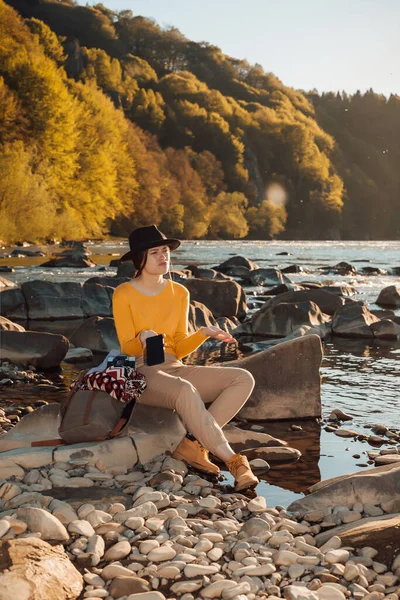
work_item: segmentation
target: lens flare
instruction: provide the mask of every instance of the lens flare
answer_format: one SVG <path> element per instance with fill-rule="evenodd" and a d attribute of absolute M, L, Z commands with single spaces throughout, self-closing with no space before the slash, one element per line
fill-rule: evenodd
<path fill-rule="evenodd" d="M 269 201 L 272 204 L 276 206 L 285 206 L 287 202 L 287 193 L 283 186 L 275 182 L 270 184 L 266 187 L 265 194 L 265 199 Z"/>

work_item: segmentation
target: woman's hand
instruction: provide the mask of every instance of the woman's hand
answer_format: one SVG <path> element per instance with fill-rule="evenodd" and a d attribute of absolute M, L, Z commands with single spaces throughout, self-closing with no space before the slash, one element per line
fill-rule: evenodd
<path fill-rule="evenodd" d="M 155 331 L 151 330 L 143 330 L 140 335 L 140 340 L 142 344 L 143 347 L 145 347 L 147 338 L 153 337 L 158 335 Z"/>
<path fill-rule="evenodd" d="M 231 343 L 235 343 L 238 341 L 228 333 L 224 331 L 218 327 L 214 326 L 208 327 L 202 327 L 201 331 L 205 335 L 216 339 L 223 342 Z"/>

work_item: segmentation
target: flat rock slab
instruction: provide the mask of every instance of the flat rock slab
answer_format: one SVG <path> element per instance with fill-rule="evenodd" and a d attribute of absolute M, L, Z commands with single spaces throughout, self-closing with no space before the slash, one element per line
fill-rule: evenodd
<path fill-rule="evenodd" d="M 69 505 L 76 509 L 84 503 L 106 502 L 111 504 L 118 503 L 124 504 L 127 508 L 131 506 L 132 500 L 132 495 L 124 494 L 122 489 L 111 489 L 104 487 L 96 487 L 84 488 L 71 488 L 67 487 L 63 488 L 54 488 L 44 491 L 43 495 L 49 496 L 55 499 L 63 501 L 68 501 Z"/>
<path fill-rule="evenodd" d="M 355 474 L 351 474 L 342 478 L 337 478 L 327 485 L 314 491 L 306 497 L 295 501 L 288 508 L 288 512 L 295 512 L 302 515 L 311 510 L 315 510 L 336 505 L 345 505 L 357 503 L 378 505 L 400 495 L 400 466 L 396 468 L 388 469 L 381 468 L 373 469 Z"/>
<path fill-rule="evenodd" d="M 384 515 L 377 517 L 368 517 L 354 523 L 343 524 L 320 533 L 315 536 L 315 541 L 318 547 L 320 547 L 333 537 L 336 536 L 341 537 L 343 546 L 353 546 L 353 543 L 347 542 L 354 534 L 354 538 L 356 541 L 358 535 L 360 535 L 359 547 L 366 546 L 371 546 L 375 548 L 375 544 L 370 536 L 370 543 L 362 543 L 363 535 L 368 536 L 368 531 L 375 532 L 384 531 L 389 527 L 393 527 L 395 524 L 397 529 L 400 524 L 400 514 L 396 512 L 396 514 Z M 345 539 L 347 543 L 343 543 Z"/>
<path fill-rule="evenodd" d="M 400 546 L 400 515 L 391 515 L 391 518 L 383 519 L 376 519 L 367 523 L 362 523 L 351 528 L 339 535 L 342 541 L 342 546 L 351 546 L 357 548 L 361 548 L 366 546 L 370 546 L 378 550 L 379 560 L 385 564 L 390 565 L 394 559 L 399 554 Z"/>

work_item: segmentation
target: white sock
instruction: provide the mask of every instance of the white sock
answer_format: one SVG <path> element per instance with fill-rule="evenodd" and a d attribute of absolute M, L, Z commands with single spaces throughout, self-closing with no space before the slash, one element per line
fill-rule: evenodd
<path fill-rule="evenodd" d="M 229 459 L 230 459 L 236 454 L 231 447 L 228 442 L 227 442 L 220 444 L 217 448 L 214 453 L 219 459 L 226 463 Z"/>

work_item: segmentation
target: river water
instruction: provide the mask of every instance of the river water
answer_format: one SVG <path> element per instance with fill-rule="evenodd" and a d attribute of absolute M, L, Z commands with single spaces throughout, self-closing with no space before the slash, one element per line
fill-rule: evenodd
<path fill-rule="evenodd" d="M 332 285 L 346 283 L 354 287 L 358 293 L 354 298 L 365 301 L 369 308 L 377 309 L 375 302 L 381 289 L 389 285 L 400 285 L 400 277 L 393 275 L 393 269 L 400 267 L 400 242 L 342 242 L 280 241 L 268 242 L 246 241 L 187 241 L 173 255 L 173 268 L 180 269 L 192 264 L 211 267 L 234 255 L 242 255 L 263 267 L 283 268 L 293 264 L 301 265 L 306 272 L 288 275 L 293 282 L 328 282 Z M 335 339 L 324 344 L 324 356 L 321 368 L 323 416 L 327 417 L 333 408 L 340 408 L 355 417 L 348 427 L 364 433 L 374 424 L 383 424 L 400 429 L 399 399 L 400 342 Z M 270 506 L 285 505 L 301 495 L 308 486 L 322 479 L 362 469 L 367 465 L 367 451 L 373 449 L 366 443 L 340 438 L 326 431 L 313 422 L 299 422 L 303 430 L 293 431 L 291 422 L 265 424 L 264 430 L 285 440 L 302 451 L 303 457 L 296 464 L 274 466 L 257 489 L 258 493 L 266 496 Z M 116 268 L 108 267 L 111 258 L 116 258 L 127 250 L 127 243 L 117 240 L 88 244 L 98 268 L 86 269 L 45 269 L 39 266 L 48 258 L 0 258 L 0 265 L 14 266 L 15 273 L 4 273 L 5 277 L 20 284 L 27 280 L 42 279 L 53 281 L 84 281 L 97 273 L 100 268 L 107 267 L 105 274 L 115 274 Z M 38 392 L 33 393 L 28 386 L 20 385 L 0 390 L 0 401 L 24 404 L 38 399 Z M 64 395 L 67 385 L 79 368 L 63 363 L 61 372 L 64 377 L 64 388 L 62 392 L 40 391 L 40 398 L 51 401 Z M 323 267 L 332 266 L 342 261 L 355 265 L 360 274 L 344 276 L 331 275 L 321 271 Z M 377 267 L 388 272 L 381 275 L 366 275 L 361 272 L 363 267 Z M 263 288 L 245 288 L 248 295 L 263 293 Z M 207 358 L 208 362 L 222 360 L 217 352 Z M 51 253 L 54 248 L 40 247 L 45 254 Z M 49 331 L 54 331 L 54 324 L 49 324 Z"/>

